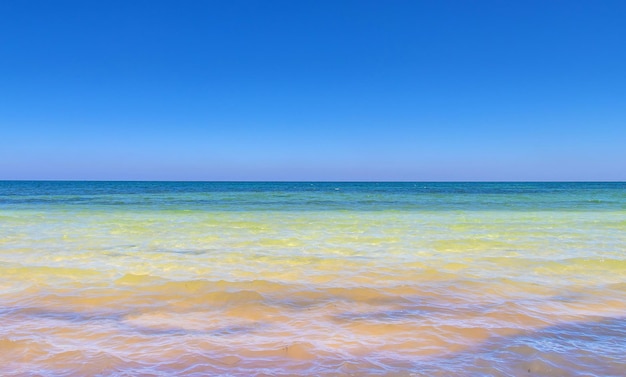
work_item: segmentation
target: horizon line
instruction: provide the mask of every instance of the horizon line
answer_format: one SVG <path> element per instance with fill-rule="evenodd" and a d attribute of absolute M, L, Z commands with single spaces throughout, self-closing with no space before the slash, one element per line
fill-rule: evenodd
<path fill-rule="evenodd" d="M 171 183 L 626 183 L 626 180 L 172 180 L 114 179 L 0 179 L 0 182 L 122 182 Z"/>

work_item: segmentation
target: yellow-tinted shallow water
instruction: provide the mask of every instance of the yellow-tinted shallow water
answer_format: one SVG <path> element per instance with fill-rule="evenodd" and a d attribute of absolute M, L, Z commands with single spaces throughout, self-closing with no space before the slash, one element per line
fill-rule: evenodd
<path fill-rule="evenodd" d="M 43 210 L 3 210 L 0 244 L 0 374 L 4 376 L 163 376 L 167 375 L 280 376 L 296 375 L 469 376 L 624 376 L 626 343 L 626 232 L 623 211 L 360 211 L 168 211 L 88 210 L 62 207 Z"/>

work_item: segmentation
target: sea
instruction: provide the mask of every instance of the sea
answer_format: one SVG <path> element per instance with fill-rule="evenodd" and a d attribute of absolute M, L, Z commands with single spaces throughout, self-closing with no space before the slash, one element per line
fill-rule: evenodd
<path fill-rule="evenodd" d="M 363 182 L 149 182 L 0 181 L 0 376 L 626 376 L 626 182 L 557 183 Z"/>

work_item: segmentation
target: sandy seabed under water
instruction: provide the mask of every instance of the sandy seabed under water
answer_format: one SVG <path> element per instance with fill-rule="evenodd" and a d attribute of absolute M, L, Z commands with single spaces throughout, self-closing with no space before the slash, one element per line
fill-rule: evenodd
<path fill-rule="evenodd" d="M 0 185 L 0 376 L 596 376 L 626 376 L 626 196 L 622 187 L 574 187 L 529 193 L 518 187 L 502 193 L 487 185 L 463 190 L 424 192 L 405 186 L 355 188 L 346 184 L 310 191 L 280 186 L 264 190 L 168 186 L 154 192 L 149 184 L 124 189 L 96 186 L 66 189 Z"/>

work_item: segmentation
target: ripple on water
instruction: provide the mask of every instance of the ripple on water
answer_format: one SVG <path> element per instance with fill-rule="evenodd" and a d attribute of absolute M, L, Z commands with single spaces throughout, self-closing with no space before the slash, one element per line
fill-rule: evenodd
<path fill-rule="evenodd" d="M 166 375 L 211 376 L 363 376 L 623 376 L 626 332 L 626 268 L 623 253 L 626 242 L 623 187 L 596 185 L 579 189 L 555 185 L 397 185 L 336 184 L 300 191 L 277 183 L 280 193 L 261 186 L 232 185 L 240 191 L 230 192 L 219 185 L 111 184 L 115 192 L 108 191 L 86 183 L 57 190 L 52 183 L 40 183 L 62 196 L 58 198 L 35 192 L 29 199 L 28 184 L 8 190 L 23 199 L 5 202 L 0 218 L 0 374 L 4 376 L 161 376 Z M 601 199 L 588 199 L 589 191 Z"/>

